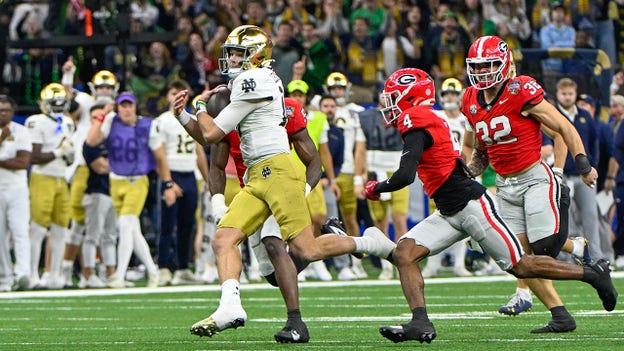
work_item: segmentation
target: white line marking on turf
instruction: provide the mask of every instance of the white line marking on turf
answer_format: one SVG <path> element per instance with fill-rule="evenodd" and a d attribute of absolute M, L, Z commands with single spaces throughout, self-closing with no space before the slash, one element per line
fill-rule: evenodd
<path fill-rule="evenodd" d="M 42 298 L 55 297 L 107 296 L 122 295 L 137 295 L 149 293 L 204 292 L 216 292 L 220 291 L 220 285 L 199 285 L 195 286 L 177 286 L 150 288 L 102 289 L 81 289 L 30 291 L 0 293 L 0 300 L 5 299 L 38 297 Z M 385 281 L 373 280 L 354 280 L 356 281 L 304 282 L 299 283 L 300 288 L 313 287 L 331 287 L 374 286 L 401 286 L 398 280 Z M 426 285 L 456 283 L 481 283 L 505 281 L 514 281 L 517 279 L 510 275 L 503 275 L 499 276 L 467 277 L 431 278 L 425 279 Z M 267 283 L 256 283 L 254 284 L 244 284 L 239 287 L 243 291 L 258 289 L 264 290 L 269 289 L 278 289 Z M 611 277 L 615 279 L 624 278 L 624 271 L 611 272 Z"/>

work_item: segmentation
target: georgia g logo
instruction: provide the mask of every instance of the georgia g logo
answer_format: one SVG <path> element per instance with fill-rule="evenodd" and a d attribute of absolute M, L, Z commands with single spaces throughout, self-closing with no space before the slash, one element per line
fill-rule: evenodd
<path fill-rule="evenodd" d="M 501 40 L 498 44 L 498 49 L 502 54 L 507 53 L 508 49 L 508 46 L 506 42 L 502 41 Z"/>
<path fill-rule="evenodd" d="M 401 85 L 409 85 L 413 83 L 417 80 L 415 76 L 411 74 L 406 74 L 402 75 L 397 79 L 397 83 Z"/>

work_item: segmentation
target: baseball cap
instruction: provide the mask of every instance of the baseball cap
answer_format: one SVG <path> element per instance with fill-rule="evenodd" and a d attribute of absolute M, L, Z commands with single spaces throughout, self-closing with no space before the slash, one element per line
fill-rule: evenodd
<path fill-rule="evenodd" d="M 597 106 L 597 100 L 591 96 L 587 94 L 580 94 L 578 98 L 579 101 L 583 101 L 590 104 L 594 106 Z"/>
<path fill-rule="evenodd" d="M 309 86 L 308 85 L 305 81 L 301 80 L 292 80 L 287 86 L 287 90 L 289 94 L 291 94 L 296 91 L 299 91 L 304 94 L 307 94 L 309 90 Z"/>
<path fill-rule="evenodd" d="M 565 8 L 562 2 L 557 0 L 553 0 L 555 1 L 551 1 L 550 4 L 551 9 L 560 8 Z"/>
<path fill-rule="evenodd" d="M 132 93 L 128 92 L 123 92 L 125 93 L 122 93 L 117 97 L 116 102 L 117 104 L 121 104 L 121 103 L 126 101 L 136 104 L 136 99 L 134 95 Z"/>

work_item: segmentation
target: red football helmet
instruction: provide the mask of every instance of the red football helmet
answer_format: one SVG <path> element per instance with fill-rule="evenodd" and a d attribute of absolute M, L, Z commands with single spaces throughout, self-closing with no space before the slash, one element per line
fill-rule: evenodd
<path fill-rule="evenodd" d="M 425 104 L 432 105 L 435 98 L 435 87 L 433 79 L 425 72 L 416 68 L 404 68 L 396 71 L 386 80 L 382 94 L 380 96 L 381 111 L 385 126 L 394 125 L 402 112 L 411 107 L 420 104 Z"/>
<path fill-rule="evenodd" d="M 510 69 L 512 60 L 511 53 L 506 42 L 496 36 L 484 36 L 476 40 L 469 49 L 466 61 L 467 65 L 467 71 L 470 82 L 476 89 L 482 90 L 490 88 L 497 84 L 502 82 L 509 77 L 511 69 Z"/>

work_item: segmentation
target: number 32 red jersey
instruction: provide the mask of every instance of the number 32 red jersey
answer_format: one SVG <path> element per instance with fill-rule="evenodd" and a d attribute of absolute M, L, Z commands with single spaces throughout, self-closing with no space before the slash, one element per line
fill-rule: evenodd
<path fill-rule="evenodd" d="M 440 116 L 429 106 L 415 106 L 404 111 L 398 119 L 397 127 L 401 135 L 403 135 L 411 130 L 423 129 L 433 138 L 433 145 L 424 150 L 417 168 L 418 175 L 422 182 L 425 192 L 431 197 L 448 178 L 457 165 L 457 159 L 461 159 L 461 149 L 447 122 Z"/>
<path fill-rule="evenodd" d="M 542 88 L 533 78 L 526 76 L 518 76 L 505 82 L 497 97 L 490 104 L 485 103 L 482 92 L 472 87 L 467 88 L 462 99 L 461 109 L 469 122 L 478 140 L 485 146 L 494 169 L 498 174 L 505 175 L 520 172 L 539 160 L 542 141 L 542 136 L 540 130 L 540 122 L 533 118 L 521 114 L 523 108 L 528 105 L 536 105 L 544 99 L 544 92 Z"/>

